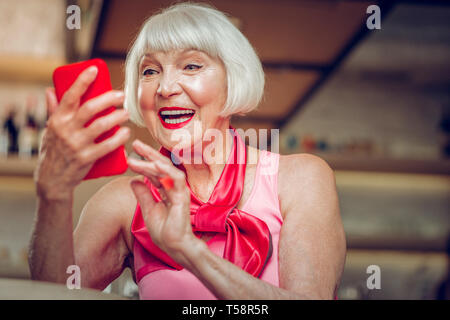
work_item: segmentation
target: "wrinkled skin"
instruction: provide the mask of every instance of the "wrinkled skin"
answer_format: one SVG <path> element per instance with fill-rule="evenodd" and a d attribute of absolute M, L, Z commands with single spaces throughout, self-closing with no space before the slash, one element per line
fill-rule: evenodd
<path fill-rule="evenodd" d="M 110 91 L 88 101 L 80 108 L 80 98 L 95 78 L 97 73 L 97 68 L 90 68 L 81 73 L 73 85 L 63 96 L 58 107 L 54 89 L 47 89 L 46 94 L 48 109 L 50 115 L 41 146 L 35 177 L 38 195 L 51 199 L 67 198 L 88 172 L 96 160 L 107 154 L 126 142 L 130 135 L 128 128 L 122 128 L 111 138 L 97 144 L 93 142 L 99 135 L 115 126 L 124 122 L 129 118 L 126 110 L 118 110 L 96 120 L 86 129 L 83 125 L 99 112 L 113 105 L 120 105 L 123 101 L 123 92 Z"/>

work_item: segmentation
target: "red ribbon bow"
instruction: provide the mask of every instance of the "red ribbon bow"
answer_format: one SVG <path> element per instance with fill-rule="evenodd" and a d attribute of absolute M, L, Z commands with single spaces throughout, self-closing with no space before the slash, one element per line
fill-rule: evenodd
<path fill-rule="evenodd" d="M 191 190 L 191 203 L 190 207 L 193 232 L 200 238 L 202 232 L 226 233 L 226 240 L 223 257 L 254 276 L 259 278 L 272 253 L 272 241 L 270 231 L 265 222 L 254 216 L 236 208 L 243 192 L 246 164 L 246 146 L 234 129 L 229 129 L 234 141 L 232 150 L 221 176 L 218 181 L 208 202 L 204 203 Z M 141 211 L 137 211 L 140 216 L 133 220 L 132 232 L 136 239 L 147 251 L 166 265 L 179 270 L 183 268 L 158 247 L 154 244 L 145 226 Z M 150 190 L 156 202 L 161 201 L 161 197 L 156 187 L 150 184 Z M 170 152 L 162 147 L 161 153 L 170 158 Z M 178 165 L 180 169 L 184 171 L 184 166 Z"/>

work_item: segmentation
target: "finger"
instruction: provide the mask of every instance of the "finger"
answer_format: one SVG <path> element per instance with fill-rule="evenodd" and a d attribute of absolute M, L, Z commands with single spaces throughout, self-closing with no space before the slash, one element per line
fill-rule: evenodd
<path fill-rule="evenodd" d="M 125 144 L 130 137 L 130 129 L 127 127 L 122 127 L 112 136 L 99 143 L 93 143 L 82 151 L 80 155 L 82 162 L 87 164 L 95 162 L 98 159 L 115 150 L 119 147 Z"/>
<path fill-rule="evenodd" d="M 170 183 L 168 180 L 172 181 L 172 187 L 173 185 L 173 180 L 164 173 L 161 172 L 156 166 L 155 161 L 145 161 L 129 158 L 128 160 L 129 168 L 133 171 L 137 173 L 145 176 L 149 178 L 152 184 L 157 188 L 160 195 L 163 201 L 168 205 L 171 203 L 168 200 L 169 198 L 166 191 L 171 189 Z"/>
<path fill-rule="evenodd" d="M 190 202 L 190 194 L 189 190 L 186 185 L 185 175 L 183 171 L 180 170 L 171 164 L 163 163 L 159 161 L 155 161 L 155 165 L 165 177 L 165 179 L 170 179 L 172 183 L 169 184 L 170 188 L 167 188 L 168 184 L 164 183 L 162 188 L 163 192 L 167 198 L 166 203 L 168 203 L 172 206 L 173 205 L 185 205 Z"/>
<path fill-rule="evenodd" d="M 164 177 L 159 179 L 160 184 L 161 183 L 165 190 L 169 190 L 168 191 L 172 189 L 174 185 L 174 180 L 167 176 Z"/>
<path fill-rule="evenodd" d="M 55 89 L 52 87 L 48 87 L 47 89 L 46 87 L 45 93 L 47 109 L 48 117 L 49 117 L 57 110 L 58 104 L 55 92 Z"/>
<path fill-rule="evenodd" d="M 91 66 L 82 72 L 77 78 L 70 88 L 66 91 L 61 100 L 60 106 L 64 110 L 71 110 L 75 109 L 79 107 L 80 99 L 97 76 L 98 70 L 96 66 Z"/>
<path fill-rule="evenodd" d="M 87 122 L 100 112 L 112 106 L 118 106 L 123 104 L 124 97 L 124 93 L 121 91 L 109 91 L 101 95 L 90 100 L 83 104 L 77 113 L 76 117 L 76 121 L 81 124 L 79 126 L 84 126 Z"/>
<path fill-rule="evenodd" d="M 81 129 L 85 132 L 84 136 L 87 142 L 92 142 L 103 133 L 111 129 L 116 126 L 121 124 L 127 121 L 129 117 L 127 111 L 123 109 L 117 110 L 111 113 L 96 119 L 86 128 Z"/>
<path fill-rule="evenodd" d="M 152 210 L 156 203 L 153 198 L 146 184 L 143 182 L 139 180 L 135 179 L 133 179 L 130 183 L 132 189 L 141 207 L 142 212 L 146 215 Z"/>
<path fill-rule="evenodd" d="M 184 172 L 180 170 L 171 164 L 164 163 L 157 161 L 155 163 L 155 167 L 161 171 L 164 175 L 164 177 L 169 177 L 172 181 L 172 183 L 170 184 L 172 188 L 170 190 L 172 190 L 176 192 L 182 192 L 187 191 L 186 185 L 186 181 Z M 169 197 L 171 192 L 169 192 Z"/>
<path fill-rule="evenodd" d="M 160 203 L 156 203 L 144 182 L 137 180 L 132 180 L 130 183 L 132 189 L 140 205 L 143 218 L 147 229 L 154 241 L 158 239 L 154 235 L 154 230 L 161 229 L 161 226 L 167 218 L 167 211 L 164 207 L 156 208 L 158 206 L 164 206 Z M 159 244 L 155 242 L 155 244 Z"/>
<path fill-rule="evenodd" d="M 150 146 L 137 139 L 132 144 L 134 151 L 143 157 L 148 160 L 159 160 L 165 163 L 171 163 L 171 162 L 168 158 L 163 155 L 158 151 Z"/>
<path fill-rule="evenodd" d="M 159 181 L 159 175 L 160 173 L 158 169 L 156 169 L 155 164 L 154 162 L 145 161 L 129 158 L 128 159 L 128 164 L 130 169 L 136 173 L 139 174 L 143 175 L 150 179 L 150 180 L 155 187 L 159 189 L 163 187 Z"/>

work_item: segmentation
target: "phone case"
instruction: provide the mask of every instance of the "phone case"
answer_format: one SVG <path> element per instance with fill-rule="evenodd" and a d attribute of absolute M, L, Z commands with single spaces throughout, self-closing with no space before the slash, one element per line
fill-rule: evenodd
<path fill-rule="evenodd" d="M 60 102 L 65 92 L 70 88 L 77 78 L 80 73 L 87 68 L 94 65 L 98 67 L 98 73 L 96 78 L 81 98 L 80 103 L 81 107 L 86 101 L 106 92 L 112 90 L 109 71 L 106 63 L 100 59 L 92 59 L 59 67 L 53 72 L 53 81 L 58 102 Z M 124 173 L 128 169 L 124 145 L 120 147 L 96 161 L 91 169 L 84 178 L 85 180 L 108 176 L 116 175 Z M 118 125 L 103 133 L 94 140 L 96 144 L 114 135 L 120 127 Z M 95 119 L 106 115 L 116 110 L 116 106 L 112 106 L 95 115 L 92 119 L 88 121 L 85 125 L 87 128 Z"/>

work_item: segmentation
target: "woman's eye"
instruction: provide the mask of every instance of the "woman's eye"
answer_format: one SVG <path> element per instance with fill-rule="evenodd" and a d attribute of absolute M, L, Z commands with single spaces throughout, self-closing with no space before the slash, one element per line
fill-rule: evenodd
<path fill-rule="evenodd" d="M 198 70 L 198 69 L 202 68 L 202 66 L 194 64 L 190 64 L 186 65 L 185 69 L 190 71 L 194 70 Z"/>
<path fill-rule="evenodd" d="M 145 70 L 144 70 L 142 74 L 145 76 L 149 76 L 153 75 L 157 73 L 156 70 L 151 69 L 147 69 Z"/>

